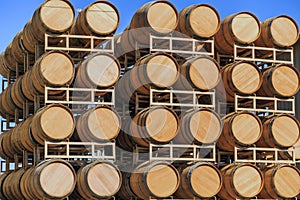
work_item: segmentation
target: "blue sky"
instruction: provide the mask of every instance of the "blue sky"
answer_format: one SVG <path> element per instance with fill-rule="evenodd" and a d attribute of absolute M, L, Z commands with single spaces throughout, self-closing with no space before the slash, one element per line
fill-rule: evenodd
<path fill-rule="evenodd" d="M 300 24 L 300 0 L 170 0 L 176 7 L 179 11 L 185 7 L 192 4 L 198 4 L 202 3 L 209 4 L 216 8 L 222 19 L 231 14 L 243 11 L 247 11 L 251 12 L 257 16 L 259 20 L 263 21 L 265 19 L 283 14 L 289 15 L 297 21 L 298 25 Z M 37 7 L 45 1 L 41 0 L 2 0 L 0 3 L 1 8 L 0 17 L 0 52 L 2 52 L 11 41 L 17 32 L 23 29 L 24 26 L 31 17 Z M 110 0 L 118 9 L 121 17 L 120 25 L 117 32 L 120 32 L 129 24 L 130 20 L 134 13 L 140 6 L 149 1 L 145 0 Z M 69 0 L 74 6 L 76 10 L 84 8 L 95 0 Z"/>

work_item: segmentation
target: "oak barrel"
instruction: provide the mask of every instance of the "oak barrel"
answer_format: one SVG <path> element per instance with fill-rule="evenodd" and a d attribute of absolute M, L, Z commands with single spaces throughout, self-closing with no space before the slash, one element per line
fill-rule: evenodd
<path fill-rule="evenodd" d="M 222 186 L 222 179 L 220 171 L 212 164 L 200 162 L 195 164 L 184 166 L 180 166 L 178 169 L 181 179 L 180 185 L 178 189 L 175 194 L 175 196 L 184 199 L 193 199 L 194 197 L 205 198 L 211 198 L 218 194 Z"/>
<path fill-rule="evenodd" d="M 286 15 L 282 15 L 278 16 L 267 19 L 261 23 L 261 34 L 260 36 L 255 43 L 256 45 L 266 47 L 272 47 L 270 48 L 279 47 L 289 47 L 294 45 L 297 41 L 299 37 L 299 29 L 296 21 L 292 18 Z"/>
<path fill-rule="evenodd" d="M 295 116 L 288 114 L 281 114 L 279 115 L 267 116 L 263 121 L 263 131 L 262 136 L 258 142 L 257 141 L 257 146 L 276 148 L 274 147 L 281 148 L 288 148 L 294 145 L 299 140 L 300 136 L 300 126 L 299 122 Z"/>
<path fill-rule="evenodd" d="M 72 34 L 83 35 L 108 36 L 114 34 L 118 27 L 120 19 L 119 13 L 117 8 L 111 3 L 107 1 L 99 1 L 99 0 L 90 4 L 81 11 L 79 13 L 75 23 L 71 31 Z"/>
<path fill-rule="evenodd" d="M 176 7 L 171 3 L 167 1 L 160 0 L 156 1 L 152 1 L 147 3 L 142 6 L 137 10 L 132 18 L 129 29 L 132 31 L 135 42 L 136 40 L 140 44 L 147 46 L 149 45 L 150 34 L 159 35 L 166 35 L 174 31 L 178 24 L 178 13 Z"/>
<path fill-rule="evenodd" d="M 206 91 L 216 87 L 221 79 L 220 67 L 216 60 L 210 57 L 206 56 L 198 56 L 187 59 L 180 67 L 180 75 L 178 79 L 178 80 L 173 87 L 176 89 L 191 90 L 192 88 L 196 88 L 200 90 Z"/>
<path fill-rule="evenodd" d="M 56 104 L 52 104 L 42 108 L 37 111 L 33 117 L 31 125 L 31 132 L 33 137 L 39 144 L 44 145 L 44 141 L 52 141 L 52 142 L 65 140 L 71 137 L 73 133 L 75 128 L 75 124 L 73 115 L 70 109 L 64 105 Z"/>
<path fill-rule="evenodd" d="M 75 187 L 76 181 L 76 175 L 75 171 L 71 165 L 66 161 L 58 159 L 54 159 L 50 160 L 45 160 L 40 163 L 36 166 L 28 169 L 29 173 L 25 173 L 21 179 L 20 183 L 22 193 L 25 189 L 25 195 L 29 195 L 31 199 L 63 199 L 68 196 L 72 193 Z"/>
<path fill-rule="evenodd" d="M 4 189 L 3 185 L 5 181 L 5 180 L 7 177 L 11 172 L 6 172 L 1 174 L 0 175 L 0 198 L 2 199 L 6 199 L 7 198 L 4 194 Z"/>
<path fill-rule="evenodd" d="M 34 87 L 35 91 L 29 91 L 32 93 L 39 93 L 43 94 L 45 86 L 52 87 L 60 87 L 67 86 L 71 84 L 74 78 L 75 73 L 74 64 L 72 59 L 67 53 L 59 51 L 51 51 L 42 55 L 35 63 L 31 71 L 31 76 L 32 76 L 31 80 Z"/>
<path fill-rule="evenodd" d="M 76 189 L 79 194 L 85 199 L 103 199 L 108 198 L 113 196 L 117 193 L 121 186 L 122 181 L 122 177 L 118 167 L 109 162 L 101 161 L 96 161 L 92 163 L 84 166 L 79 169 L 77 173 L 77 182 Z"/>
<path fill-rule="evenodd" d="M 223 54 L 233 54 L 234 50 L 234 44 L 250 44 L 254 42 L 260 35 L 261 31 L 260 22 L 255 15 L 249 12 L 241 12 L 228 16 L 222 20 L 220 29 L 215 36 L 215 46 L 218 51 Z"/>
<path fill-rule="evenodd" d="M 118 197 L 121 199 L 133 198 L 137 198 L 133 191 L 132 190 L 130 184 L 130 179 L 131 173 L 129 172 L 122 171 L 122 183 L 120 189 L 117 194 L 117 198 Z"/>
<path fill-rule="evenodd" d="M 12 146 L 11 143 L 11 134 L 12 130 L 13 129 L 9 130 L 0 134 L 0 157 L 4 158 L 2 159 L 8 159 L 6 158 L 13 159 L 14 157 L 14 152 L 12 148 L 10 147 Z"/>
<path fill-rule="evenodd" d="M 26 98 L 27 99 L 31 101 L 34 101 L 35 95 L 37 95 L 38 94 L 36 90 L 33 85 L 33 82 L 32 77 L 33 77 L 31 73 L 31 70 L 28 70 L 23 76 L 22 80 L 21 87 L 22 92 Z"/>
<path fill-rule="evenodd" d="M 7 198 L 8 199 L 24 199 L 24 197 L 21 192 L 20 187 L 20 182 L 21 178 L 25 172 L 25 170 L 26 169 L 22 168 L 15 171 L 14 171 L 7 176 L 3 184 L 3 190 L 4 194 Z"/>
<path fill-rule="evenodd" d="M 226 93 L 226 101 L 231 102 L 233 102 L 235 94 L 245 95 L 249 95 L 255 93 L 261 87 L 262 83 L 262 73 L 254 63 L 246 61 L 241 61 L 237 62 L 231 63 L 222 68 L 222 80 L 224 80 L 220 82 L 218 86 L 218 91 L 220 91 L 225 88 Z M 220 98 L 224 98 L 225 95 L 220 97 Z M 220 88 L 220 87 L 224 87 L 224 88 Z"/>
<path fill-rule="evenodd" d="M 289 199 L 294 198 L 299 194 L 300 190 L 300 171 L 294 166 L 286 164 L 280 164 L 272 167 L 269 167 L 263 170 L 264 177 L 265 181 L 264 183 L 264 187 L 259 196 L 262 198 L 273 199 Z"/>
<path fill-rule="evenodd" d="M 62 34 L 70 30 L 75 20 L 75 11 L 73 6 L 70 1 L 66 0 L 48 0 L 39 6 L 35 11 L 30 21 L 29 20 L 23 29 L 23 33 L 22 38 L 25 49 L 31 53 L 35 53 L 35 45 L 41 42 L 44 42 L 45 38 L 45 33 L 52 34 Z M 58 43 L 60 39 L 49 40 L 49 43 Z"/>
<path fill-rule="evenodd" d="M 17 64 L 15 59 L 14 58 L 12 52 L 12 43 L 10 43 L 6 48 L 3 54 L 4 55 L 3 59 L 4 59 L 5 66 L 11 71 L 15 72 L 16 70 L 16 64 Z"/>
<path fill-rule="evenodd" d="M 20 77 L 16 79 L 15 83 L 13 83 L 11 89 L 11 93 L 10 93 L 13 103 L 17 106 L 15 107 L 21 109 L 25 108 L 23 107 L 26 101 L 26 98 L 24 94 L 23 95 L 22 87 L 22 83 L 24 76 L 20 76 Z"/>
<path fill-rule="evenodd" d="M 262 80 L 263 79 L 262 85 L 259 91 L 257 92 L 261 95 L 268 96 L 274 97 L 273 96 L 286 98 L 294 96 L 299 91 L 300 85 L 300 75 L 297 69 L 294 67 L 290 65 L 286 64 L 279 64 L 277 65 L 269 68 L 263 72 Z"/>
<path fill-rule="evenodd" d="M 165 198 L 170 196 L 175 193 L 179 186 L 180 182 L 180 176 L 176 168 L 169 163 L 164 161 L 157 161 L 155 162 L 146 162 L 136 167 L 132 173 L 130 180 L 130 185 L 133 191 L 139 198 L 148 200 L 149 196 L 160 198 Z"/>
<path fill-rule="evenodd" d="M 217 141 L 222 131 L 222 122 L 220 116 L 216 112 L 211 109 L 205 108 L 200 108 L 198 109 L 193 109 L 186 111 L 183 115 L 180 120 L 180 125 L 178 133 L 173 141 L 177 143 L 181 143 L 190 144 L 194 143 L 201 144 L 211 144 Z"/>
<path fill-rule="evenodd" d="M 110 141 L 114 139 L 118 136 L 121 126 L 121 120 L 119 114 L 112 107 L 104 106 L 98 106 L 89 109 L 85 112 L 77 119 L 76 126 L 76 134 L 74 134 L 74 139 L 87 142 L 91 141 L 96 142 Z"/>
<path fill-rule="evenodd" d="M 186 35 L 192 38 L 209 38 L 215 35 L 218 31 L 220 27 L 220 17 L 218 11 L 213 7 L 209 5 L 205 4 L 194 4 L 196 5 L 191 5 L 187 7 L 180 11 L 179 16 L 179 20 L 177 28 L 177 30 Z"/>
<path fill-rule="evenodd" d="M 122 118 L 122 124 L 121 129 L 117 137 L 116 138 L 116 145 L 122 149 L 126 151 L 132 152 L 134 150 L 135 144 L 136 144 L 132 138 L 132 135 L 130 131 L 131 123 L 132 119 L 130 118 Z"/>
<path fill-rule="evenodd" d="M 234 146 L 241 147 L 246 147 L 252 145 L 257 142 L 260 138 L 262 134 L 263 129 L 261 120 L 257 116 L 252 113 L 247 111 L 232 113 L 228 114 L 223 118 L 224 122 L 223 130 L 221 135 L 217 143 L 218 147 L 224 150 L 229 151 L 234 151 Z"/>
<path fill-rule="evenodd" d="M 20 188 L 21 192 L 25 199 L 33 199 L 37 198 L 34 193 L 30 190 L 30 183 L 31 173 L 34 171 L 35 167 L 33 166 L 34 167 L 27 168 L 25 172 L 21 178 L 20 181 Z"/>
<path fill-rule="evenodd" d="M 23 31 L 20 31 L 20 32 L 16 34 L 11 44 L 12 44 L 11 49 L 13 57 L 17 63 L 24 64 L 25 58 L 25 50 L 24 48 L 22 38 L 21 40 L 23 33 Z"/>
<path fill-rule="evenodd" d="M 13 84 L 10 84 L 0 95 L 1 103 L 0 107 L 1 113 L 3 117 L 8 116 L 15 116 L 15 113 L 19 111 L 18 110 L 17 107 L 12 98 L 12 94 L 11 96 Z"/>
<path fill-rule="evenodd" d="M 218 195 L 223 199 L 229 200 L 240 199 L 245 199 L 252 198 L 258 195 L 262 189 L 264 185 L 264 179 L 263 174 L 260 169 L 256 166 L 252 164 L 248 163 L 244 163 L 242 164 L 231 164 L 226 166 L 221 169 L 221 172 L 223 180 L 223 186 L 220 191 Z"/>
<path fill-rule="evenodd" d="M 77 66 L 76 70 L 75 87 L 96 88 L 108 88 L 112 86 L 119 80 L 121 68 L 120 64 L 116 57 L 110 54 L 101 53 L 94 54 L 83 61 Z"/>
<path fill-rule="evenodd" d="M 177 114 L 171 109 L 166 107 L 160 106 L 149 107 L 144 109 L 135 115 L 131 124 L 131 131 L 132 139 L 138 144 L 142 146 L 148 147 L 150 142 L 156 144 L 165 144 L 171 141 L 177 134 L 179 126 L 179 120 Z"/>
<path fill-rule="evenodd" d="M 10 71 L 6 65 L 4 61 L 4 55 L 2 52 L 0 55 L 0 73 L 4 78 L 8 78 L 9 72 L 10 74 Z"/>

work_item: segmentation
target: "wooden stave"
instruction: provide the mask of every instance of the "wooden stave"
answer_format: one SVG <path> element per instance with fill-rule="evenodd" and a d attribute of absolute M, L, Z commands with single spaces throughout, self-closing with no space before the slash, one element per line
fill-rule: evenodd
<path fill-rule="evenodd" d="M 222 133 L 220 136 L 218 141 L 217 142 L 217 146 L 221 149 L 228 151 L 234 151 L 234 147 L 245 147 L 253 145 L 255 142 L 252 144 L 244 144 L 235 137 L 231 129 L 232 123 L 235 117 L 241 114 L 247 114 L 251 116 L 256 119 L 260 127 L 260 132 L 256 142 L 259 140 L 262 134 L 262 129 L 263 131 L 261 120 L 255 115 L 250 112 L 246 111 L 241 111 L 243 112 L 235 113 L 230 113 L 223 117 L 224 124 Z"/>
<path fill-rule="evenodd" d="M 234 48 L 233 49 L 234 44 L 243 44 L 241 45 L 249 44 L 255 41 L 260 36 L 261 32 L 260 22 L 257 17 L 253 14 L 249 12 L 240 12 L 228 16 L 221 21 L 221 25 L 219 30 L 215 35 L 215 46 L 217 50 L 221 53 L 226 54 L 232 54 L 233 56 L 233 52 Z M 252 39 L 252 41 L 242 41 L 237 38 L 236 37 L 233 32 L 231 25 L 232 22 L 235 17 L 242 14 L 246 14 L 251 16 L 257 22 L 259 29 L 259 33 L 257 33 L 257 37 Z M 229 34 L 228 38 L 226 36 Z"/>
<path fill-rule="evenodd" d="M 201 39 L 206 38 L 210 38 L 214 36 L 218 31 L 220 27 L 221 23 L 220 16 L 218 12 L 215 8 L 210 5 L 206 4 L 196 4 L 188 6 L 186 8 L 182 9 L 179 13 L 179 19 L 178 23 L 177 30 L 185 35 L 186 35 L 192 38 L 197 38 Z M 214 11 L 218 19 L 218 26 L 217 28 L 212 34 L 208 35 L 198 35 L 192 28 L 190 23 L 191 23 L 190 14 L 192 11 L 194 11 L 192 10 L 202 6 L 207 7 Z"/>
<path fill-rule="evenodd" d="M 175 196 L 180 198 L 187 199 L 187 198 L 192 199 L 195 197 L 204 198 L 211 198 L 216 195 L 221 190 L 222 184 L 222 177 L 220 172 L 218 168 L 216 168 L 213 164 L 209 163 L 197 162 L 199 163 L 197 163 L 190 165 L 186 165 L 180 166 L 178 169 L 180 175 L 181 173 L 181 180 L 180 185 L 178 189 L 175 193 Z M 220 185 L 218 191 L 212 196 L 202 196 L 195 191 L 192 186 L 191 183 L 190 177 L 194 169 L 202 166 L 208 166 L 215 170 L 219 176 L 220 180 Z"/>

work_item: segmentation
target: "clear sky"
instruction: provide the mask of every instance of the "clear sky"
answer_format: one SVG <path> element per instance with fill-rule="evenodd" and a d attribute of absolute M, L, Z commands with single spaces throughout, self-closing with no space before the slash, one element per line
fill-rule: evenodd
<path fill-rule="evenodd" d="M 247 11 L 251 12 L 257 16 L 259 20 L 263 21 L 265 19 L 283 14 L 288 15 L 295 19 L 299 26 L 300 22 L 300 0 L 170 0 L 176 7 L 179 11 L 185 7 L 194 4 L 198 4 L 202 3 L 209 4 L 214 7 L 219 13 L 222 19 L 231 14 L 243 11 Z M 0 52 L 2 52 L 20 30 L 22 30 L 27 21 L 31 18 L 36 8 L 45 1 L 43 0 L 1 0 L 0 3 L 1 10 L 0 15 Z M 109 0 L 118 8 L 121 17 L 120 21 L 120 25 L 117 32 L 121 32 L 129 23 L 135 11 L 149 0 Z M 84 8 L 95 0 L 69 0 L 74 6 L 76 10 Z"/>

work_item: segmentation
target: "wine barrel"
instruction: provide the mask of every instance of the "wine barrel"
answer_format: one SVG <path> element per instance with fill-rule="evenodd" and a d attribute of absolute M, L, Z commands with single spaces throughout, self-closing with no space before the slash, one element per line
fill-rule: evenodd
<path fill-rule="evenodd" d="M 132 190 L 130 186 L 130 178 L 131 174 L 130 172 L 126 172 L 122 171 L 122 183 L 120 189 L 117 194 L 117 197 L 121 198 L 119 199 L 124 199 L 137 198 L 133 191 Z"/>
<path fill-rule="evenodd" d="M 236 62 L 229 64 L 222 68 L 222 80 L 218 86 L 218 91 L 222 91 L 220 90 L 224 89 L 219 87 L 224 87 L 226 92 L 226 101 L 231 102 L 235 101 L 234 100 L 234 95 L 236 94 L 245 95 L 249 95 L 254 93 L 261 87 L 262 83 L 262 75 L 260 71 L 257 66 L 253 63 L 246 61 L 238 61 L 240 62 Z M 220 96 L 220 98 L 224 98 L 225 94 L 224 96 Z"/>
<path fill-rule="evenodd" d="M 195 164 L 186 166 L 180 166 L 178 169 L 181 179 L 180 185 L 178 189 L 175 194 L 175 196 L 184 199 L 193 199 L 194 197 L 205 198 L 211 198 L 218 194 L 222 186 L 222 179 L 220 171 L 212 164 L 199 162 Z"/>
<path fill-rule="evenodd" d="M 11 172 L 6 172 L 1 174 L 0 175 L 0 199 L 7 199 L 7 198 L 4 194 L 4 187 L 3 187 L 5 180 L 7 177 Z"/>
<path fill-rule="evenodd" d="M 229 54 L 233 55 L 234 49 L 234 44 L 241 44 L 245 45 L 253 43 L 260 35 L 261 31 L 260 22 L 254 14 L 247 12 L 238 12 L 240 13 L 233 14 L 227 17 L 221 21 L 221 26 L 219 30 L 215 36 L 215 46 L 218 51 L 222 54 Z"/>
<path fill-rule="evenodd" d="M 11 100 L 12 98 L 13 102 L 16 106 L 16 108 L 22 109 L 25 107 L 23 107 L 26 101 L 26 98 L 24 94 L 23 95 L 22 87 L 22 83 L 24 76 L 20 76 L 20 77 L 16 79 L 15 83 L 12 84 L 11 91 L 10 96 L 11 94 Z"/>
<path fill-rule="evenodd" d="M 171 109 L 166 107 L 160 106 L 155 106 L 153 107 L 149 107 L 144 109 L 135 115 L 131 124 L 131 131 L 132 139 L 138 144 L 142 146 L 148 147 L 150 142 L 156 144 L 163 144 L 168 143 L 177 135 L 179 124 L 179 120 L 177 114 Z"/>
<path fill-rule="evenodd" d="M 23 32 L 21 31 L 18 33 L 17 33 L 13 40 L 11 44 L 12 44 L 11 49 L 13 57 L 17 63 L 24 64 L 25 55 L 25 51 L 22 40 L 21 37 L 22 39 Z"/>
<path fill-rule="evenodd" d="M 276 148 L 274 147 L 281 148 L 288 148 L 294 145 L 299 140 L 300 136 L 300 125 L 298 120 L 293 116 L 289 114 L 279 114 L 281 115 L 267 116 L 263 121 L 263 131 L 262 136 L 258 142 L 257 141 L 257 146 Z"/>
<path fill-rule="evenodd" d="M 221 79 L 220 67 L 216 60 L 210 57 L 206 56 L 197 56 L 186 60 L 180 67 L 180 71 L 181 75 L 179 76 L 178 80 L 173 87 L 176 89 L 191 90 L 192 88 L 196 88 L 200 90 L 206 91 L 216 87 Z"/>
<path fill-rule="evenodd" d="M 200 108 L 198 109 L 193 109 L 186 111 L 183 115 L 180 120 L 180 125 L 178 133 L 173 141 L 176 143 L 185 143 L 189 144 L 193 143 L 202 144 L 211 144 L 217 141 L 222 131 L 222 124 L 220 116 L 216 112 L 211 109 L 205 108 Z"/>
<path fill-rule="evenodd" d="M 148 199 L 151 195 L 151 197 L 164 198 L 168 197 L 175 193 L 179 186 L 180 180 L 180 176 L 176 168 L 169 163 L 164 161 L 151 162 L 153 163 L 146 162 L 136 167 L 133 172 L 130 178 L 130 185 L 133 191 L 139 198 L 144 199 Z"/>
<path fill-rule="evenodd" d="M 76 73 L 75 86 L 77 87 L 94 88 L 108 88 L 114 85 L 118 80 L 120 76 L 121 67 L 119 62 L 116 57 L 110 54 L 102 53 L 96 53 L 98 54 L 94 54 L 86 59 L 78 65 L 77 64 Z"/>
<path fill-rule="evenodd" d="M 261 34 L 259 38 L 255 41 L 255 44 L 259 46 L 275 48 L 273 47 L 289 47 L 294 45 L 297 41 L 299 37 L 299 29 L 296 21 L 292 18 L 288 16 L 284 15 L 279 15 L 281 16 L 278 16 L 267 19 L 261 23 Z"/>
<path fill-rule="evenodd" d="M 232 164 L 228 165 L 221 169 L 221 172 L 223 180 L 223 186 L 220 191 L 218 195 L 223 199 L 229 200 L 240 199 L 245 199 L 252 198 L 259 194 L 263 188 L 264 182 L 264 178 L 262 173 L 260 169 L 254 165 L 247 163 L 242 164 Z"/>
<path fill-rule="evenodd" d="M 35 63 L 31 71 L 31 76 L 32 76 L 31 80 L 34 87 L 35 91 L 29 91 L 32 93 L 38 93 L 43 94 L 45 86 L 52 87 L 60 87 L 67 86 L 71 84 L 74 78 L 75 71 L 73 61 L 71 57 L 66 53 L 59 51 L 51 51 L 42 55 Z M 53 92 L 50 94 L 55 94 L 58 92 Z"/>
<path fill-rule="evenodd" d="M 122 121 L 122 126 L 120 131 L 117 137 L 116 138 L 116 145 L 122 149 L 126 151 L 132 152 L 134 149 L 134 147 L 136 144 L 132 138 L 131 132 L 130 131 L 131 123 L 132 119 L 130 118 L 123 118 Z"/>
<path fill-rule="evenodd" d="M 217 143 L 218 147 L 224 150 L 229 151 L 234 151 L 234 146 L 241 147 L 246 147 L 251 145 L 257 142 L 260 138 L 261 137 L 263 128 L 262 127 L 262 123 L 260 119 L 255 115 L 247 111 L 242 111 L 244 112 L 232 113 L 231 113 L 227 115 L 223 118 L 224 122 L 224 125 L 222 133 Z"/>
<path fill-rule="evenodd" d="M 197 4 L 195 5 L 191 5 L 187 7 L 180 11 L 179 16 L 179 20 L 177 28 L 177 30 L 186 35 L 192 38 L 210 38 L 214 36 L 218 31 L 220 27 L 220 17 L 218 11 L 213 7 L 209 5 L 205 4 Z"/>
<path fill-rule="evenodd" d="M 263 79 L 261 88 L 258 92 L 258 94 L 266 96 L 270 96 L 273 97 L 273 96 L 285 98 L 291 97 L 295 95 L 299 91 L 300 85 L 300 76 L 298 70 L 294 67 L 290 65 L 284 64 L 279 64 L 274 67 L 271 67 L 264 71 L 263 74 L 262 79 Z"/>
<path fill-rule="evenodd" d="M 96 1 L 90 4 L 86 7 L 80 12 L 79 13 L 75 23 L 71 31 L 72 34 L 83 35 L 107 36 L 114 34 L 118 27 L 120 19 L 119 13 L 117 8 L 111 3 L 110 2 L 101 0 L 102 1 Z"/>
<path fill-rule="evenodd" d="M 0 73 L 4 78 L 8 78 L 10 71 L 6 65 L 4 61 L 4 55 L 2 52 L 0 55 Z"/>
<path fill-rule="evenodd" d="M 135 41 L 142 45 L 149 46 L 150 38 L 149 40 L 150 34 L 159 35 L 166 35 L 172 33 L 176 28 L 178 24 L 178 13 L 175 6 L 171 3 L 167 1 L 160 0 L 156 1 L 149 2 L 140 7 L 135 13 L 131 21 L 129 29 L 132 31 L 133 35 Z"/>
<path fill-rule="evenodd" d="M 11 143 L 11 134 L 12 130 L 13 129 L 9 130 L 0 134 L 0 156 L 4 159 L 8 158 L 13 159 L 14 157 L 14 152 L 12 148 L 10 147 L 12 146 Z"/>
<path fill-rule="evenodd" d="M 2 93 L 0 96 L 1 100 L 1 104 L 0 106 L 1 112 L 3 117 L 8 116 L 15 116 L 15 113 L 18 112 L 17 109 L 17 107 L 14 102 L 12 98 L 11 92 L 12 94 L 12 88 L 13 84 L 10 84 Z"/>
<path fill-rule="evenodd" d="M 8 199 L 24 199 L 24 197 L 21 192 L 19 183 L 21 179 L 21 178 L 25 172 L 25 170 L 26 169 L 22 168 L 15 171 L 14 171 L 7 176 L 3 184 L 3 190 L 4 194 L 7 198 Z"/>
<path fill-rule="evenodd" d="M 51 160 L 47 160 L 43 161 L 36 166 L 29 169 L 22 177 L 20 182 L 20 186 L 22 193 L 25 197 L 31 197 L 28 199 L 63 199 L 68 196 L 72 193 L 75 187 L 76 181 L 76 175 L 75 171 L 71 165 L 66 161 L 58 159 Z"/>
<path fill-rule="evenodd" d="M 48 0 L 39 6 L 35 11 L 30 21 L 29 20 L 23 29 L 23 33 L 22 38 L 25 49 L 31 53 L 35 53 L 35 44 L 42 42 L 44 42 L 45 38 L 45 33 L 52 34 L 61 34 L 66 32 L 71 29 L 75 19 L 75 11 L 73 6 L 70 1 L 66 0 Z M 58 43 L 60 39 L 50 39 L 48 43 Z"/>
<path fill-rule="evenodd" d="M 130 30 L 129 27 L 126 27 L 123 32 L 119 34 L 114 36 L 114 40 L 115 48 L 114 47 L 115 56 L 119 58 L 117 59 L 122 59 L 124 60 L 123 56 L 126 55 L 127 57 L 127 59 L 134 60 L 135 60 L 135 52 L 137 49 L 137 45 L 136 47 L 135 41 L 133 37 L 133 31 Z"/>
<path fill-rule="evenodd" d="M 6 67 L 10 70 L 14 72 L 16 71 L 16 61 L 13 56 L 12 51 L 12 43 L 10 43 L 6 48 L 3 54 L 4 55 L 3 59 L 4 57 L 4 62 Z"/>
<path fill-rule="evenodd" d="M 101 161 L 97 161 L 90 164 L 84 166 L 79 169 L 77 173 L 77 183 L 76 188 L 78 193 L 85 199 L 103 199 L 111 197 L 117 193 L 121 186 L 122 181 L 122 177 L 120 172 L 118 168 L 114 165 L 109 162 Z"/>
<path fill-rule="evenodd" d="M 79 140 L 87 142 L 90 141 L 98 142 L 109 141 L 114 139 L 118 136 L 120 129 L 121 125 L 121 121 L 120 117 L 116 111 L 112 107 L 104 106 L 98 106 L 89 109 L 80 116 L 77 121 L 76 126 L 76 134 L 73 136 L 76 136 L 76 140 Z"/>
<path fill-rule="evenodd" d="M 264 187 L 259 196 L 262 198 L 271 199 L 289 199 L 294 198 L 299 194 L 300 188 L 300 171 L 295 166 L 284 164 L 280 164 L 272 167 L 267 168 L 263 170 L 264 177 L 265 181 L 264 183 Z"/>
<path fill-rule="evenodd" d="M 39 144 L 44 145 L 44 140 L 52 142 L 65 140 L 71 137 L 73 133 L 75 128 L 75 124 L 73 115 L 71 111 L 68 107 L 58 104 L 52 104 L 39 109 L 33 117 L 31 125 L 31 132 L 33 137 Z"/>
<path fill-rule="evenodd" d="M 30 70 L 28 71 L 24 74 L 24 75 L 22 79 L 21 88 L 22 92 L 26 98 L 27 99 L 30 101 L 34 101 L 35 95 L 37 95 L 38 94 L 33 85 L 32 74 L 31 75 L 31 70 Z"/>

